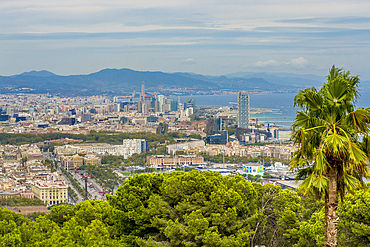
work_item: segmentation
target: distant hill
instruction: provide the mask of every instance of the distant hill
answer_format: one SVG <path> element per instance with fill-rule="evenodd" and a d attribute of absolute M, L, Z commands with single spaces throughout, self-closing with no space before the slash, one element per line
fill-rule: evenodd
<path fill-rule="evenodd" d="M 24 76 L 29 76 L 44 77 L 57 76 L 53 73 L 45 70 L 40 71 L 36 71 L 34 70 L 29 72 L 25 72 L 19 75 Z"/>
<path fill-rule="evenodd" d="M 262 73 L 244 72 L 237 72 L 224 75 L 229 78 L 262 78 L 272 83 L 280 85 L 290 85 L 301 88 L 309 87 L 313 86 L 320 87 L 325 78 L 320 76 L 309 74 L 299 75 L 301 74 L 285 73 L 266 73 L 260 72 Z"/>
<path fill-rule="evenodd" d="M 0 76 L 0 93 L 30 92 L 37 93 L 45 93 L 65 95 L 85 95 L 110 94 L 115 95 L 128 93 L 141 90 L 141 82 L 145 81 L 145 86 L 148 91 L 169 94 L 204 94 L 222 90 L 259 92 L 268 91 L 295 91 L 302 86 L 298 83 L 297 85 L 287 82 L 287 79 L 282 79 L 272 75 L 266 78 L 260 77 L 258 75 L 246 77 L 218 76 L 207 76 L 190 73 L 172 73 L 141 71 L 136 71 L 129 69 L 104 69 L 98 72 L 85 75 L 80 75 L 60 76 L 48 71 L 32 71 L 12 76 Z"/>

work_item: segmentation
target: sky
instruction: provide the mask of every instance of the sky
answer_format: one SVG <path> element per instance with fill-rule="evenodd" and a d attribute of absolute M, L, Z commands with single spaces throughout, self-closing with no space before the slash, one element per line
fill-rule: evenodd
<path fill-rule="evenodd" d="M 208 75 L 221 75 L 240 71 L 251 72 L 285 72 L 325 76 L 333 64 L 360 75 L 366 80 L 370 80 L 370 74 L 368 70 L 370 63 L 370 1 L 361 0 L 343 1 L 309 0 L 311 1 L 249 0 L 114 0 L 0 0 L 0 75 L 7 76 L 33 70 L 47 70 L 60 75 L 87 74 L 107 68 L 126 68 L 143 71 L 190 72 Z"/>

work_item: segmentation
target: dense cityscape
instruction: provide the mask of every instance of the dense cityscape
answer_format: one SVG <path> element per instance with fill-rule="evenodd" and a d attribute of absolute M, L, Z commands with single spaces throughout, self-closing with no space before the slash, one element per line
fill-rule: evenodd
<path fill-rule="evenodd" d="M 197 107 L 194 99 L 190 98 L 183 104 L 162 95 L 149 95 L 145 93 L 145 83 L 142 82 L 140 96 L 91 97 L 63 98 L 50 95 L 36 95 L 28 94 L 2 95 L 1 100 L 1 130 L 3 134 L 1 150 L 2 177 L 1 188 L 2 197 L 6 198 L 15 195 L 41 199 L 48 206 L 61 203 L 75 203 L 87 198 L 84 192 L 85 183 L 78 175 L 77 171 L 83 167 L 95 167 L 105 165 L 106 156 L 116 156 L 121 158 L 121 163 L 117 163 L 113 170 L 117 185 L 112 187 L 94 182 L 95 186 L 89 181 L 99 179 L 102 173 L 93 178 L 89 177 L 88 193 L 95 195 L 89 199 L 103 199 L 108 190 L 113 190 L 127 178 L 127 160 L 135 154 L 142 154 L 151 151 L 142 164 L 131 162 L 130 173 L 149 168 L 155 172 L 172 171 L 176 169 L 219 169 L 221 174 L 247 174 L 246 163 L 240 162 L 225 163 L 205 161 L 203 155 L 209 157 L 226 156 L 228 161 L 233 157 L 240 157 L 252 160 L 261 159 L 257 162 L 249 162 L 252 167 L 266 166 L 278 178 L 293 178 L 281 161 L 287 162 L 296 148 L 289 142 L 291 133 L 290 129 L 276 126 L 266 126 L 255 121 L 250 125 L 249 95 L 241 91 L 238 96 L 238 105 L 229 107 Z M 127 136 L 123 139 L 93 140 L 85 138 L 95 133 L 104 133 L 104 135 L 115 135 L 119 133 L 141 133 L 143 139 L 132 139 Z M 31 134 L 45 140 L 17 140 L 20 134 Z M 263 176 L 263 170 L 252 169 L 250 175 Z M 78 183 L 75 187 L 66 174 L 71 173 Z M 47 197 L 50 191 L 54 192 L 58 187 L 62 193 Z M 166 149 L 159 155 L 151 155 L 162 147 Z M 151 135 L 165 136 L 162 140 Z M 64 134 L 65 138 L 53 139 Z M 168 134 L 173 135 L 170 140 Z M 272 184 L 277 182 L 271 179 Z M 290 184 L 293 188 L 297 185 Z"/>
<path fill-rule="evenodd" d="M 160 0 L 86 1 L 2 0 L 0 6 L 0 149 L 0 246 L 31 247 L 90 247 L 94 246 L 129 247 L 370 247 L 370 80 L 369 62 L 370 50 L 370 1 L 358 0 L 328 1 L 208 1 Z"/>

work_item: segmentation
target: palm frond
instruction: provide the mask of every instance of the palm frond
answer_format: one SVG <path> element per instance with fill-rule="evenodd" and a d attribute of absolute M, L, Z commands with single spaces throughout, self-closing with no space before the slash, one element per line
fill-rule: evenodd
<path fill-rule="evenodd" d="M 324 151 L 322 149 L 318 149 L 314 152 L 316 156 L 316 158 L 314 164 L 313 163 L 315 173 L 321 175 L 325 174 L 327 171 L 328 164 L 326 158 Z"/>
<path fill-rule="evenodd" d="M 349 113 L 346 119 L 347 120 L 347 124 L 352 126 L 354 128 L 359 132 L 361 133 L 365 133 L 369 132 L 370 114 L 370 112 L 368 108 L 364 109 L 365 108 L 361 108 Z"/>
<path fill-rule="evenodd" d="M 361 149 L 356 143 L 351 142 L 349 143 L 348 144 L 348 148 L 349 160 L 353 162 L 352 163 L 356 164 L 360 164 L 366 159 L 367 159 L 366 153 L 362 150 Z"/>
<path fill-rule="evenodd" d="M 327 80 L 319 91 L 315 87 L 303 89 L 297 94 L 294 100 L 294 105 L 302 109 L 297 114 L 293 126 L 292 138 L 299 148 L 295 153 L 291 163 L 291 170 L 296 171 L 297 173 L 296 179 L 305 179 L 301 185 L 300 189 L 304 194 L 311 193 L 315 194 L 318 198 L 327 195 L 329 186 L 328 173 L 331 169 L 336 169 L 337 175 L 337 191 L 339 195 L 343 196 L 346 189 L 351 190 L 357 186 L 361 185 L 363 177 L 370 177 L 369 159 L 370 155 L 370 108 L 360 108 L 355 110 L 355 104 L 360 96 L 358 88 L 359 86 L 359 77 L 350 75 L 348 71 L 337 68 L 333 65 L 329 71 Z M 359 137 L 359 133 L 364 135 L 362 142 Z"/>
<path fill-rule="evenodd" d="M 337 133 L 331 132 L 332 133 L 328 133 L 323 142 L 323 146 L 324 145 L 326 150 L 336 156 L 340 157 L 344 157 L 347 152 L 348 143 L 348 139 L 345 137 Z"/>

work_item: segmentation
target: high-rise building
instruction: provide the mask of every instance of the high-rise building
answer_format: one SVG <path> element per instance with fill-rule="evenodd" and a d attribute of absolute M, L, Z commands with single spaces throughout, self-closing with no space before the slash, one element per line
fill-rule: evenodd
<path fill-rule="evenodd" d="M 121 104 L 118 103 L 114 104 L 114 112 L 120 112 L 120 105 Z"/>
<path fill-rule="evenodd" d="M 165 96 L 163 95 L 157 95 L 157 101 L 161 104 L 165 103 L 164 102 L 164 100 Z"/>
<path fill-rule="evenodd" d="M 187 108 L 185 111 L 185 116 L 189 116 L 193 114 L 194 112 L 194 108 Z"/>
<path fill-rule="evenodd" d="M 172 100 L 171 103 L 171 111 L 177 111 L 178 109 L 178 101 L 176 101 Z"/>
<path fill-rule="evenodd" d="M 207 118 L 206 123 L 206 135 L 208 136 L 221 133 L 222 129 L 222 118 L 216 118 L 210 117 L 212 118 Z"/>
<path fill-rule="evenodd" d="M 108 105 L 107 108 L 108 112 L 114 112 L 114 105 Z"/>
<path fill-rule="evenodd" d="M 81 122 L 84 123 L 88 121 L 91 121 L 91 115 L 89 114 L 82 114 L 81 117 Z"/>
<path fill-rule="evenodd" d="M 13 117 L 14 113 L 14 109 L 12 108 L 7 108 L 6 110 L 6 114 L 10 116 L 11 117 Z"/>
<path fill-rule="evenodd" d="M 221 134 L 219 134 L 211 135 L 206 138 L 206 142 L 209 144 L 214 144 L 223 145 L 227 144 L 229 140 L 228 131 L 226 130 L 224 131 L 222 131 Z"/>
<path fill-rule="evenodd" d="M 250 108 L 249 99 L 249 95 L 245 92 L 239 92 L 238 99 L 238 127 L 241 128 L 248 128 L 249 122 L 249 106 Z"/>
<path fill-rule="evenodd" d="M 150 108 L 154 109 L 155 107 L 155 102 L 157 102 L 155 97 L 153 96 L 152 95 L 151 100 Z"/>
<path fill-rule="evenodd" d="M 164 100 L 165 96 L 163 95 L 157 95 L 157 100 L 159 103 L 158 108 L 160 109 L 157 111 L 162 112 L 163 112 L 163 108 Z"/>
<path fill-rule="evenodd" d="M 154 104 L 154 112 L 159 112 L 160 111 L 159 108 L 159 101 L 155 101 Z"/>
<path fill-rule="evenodd" d="M 195 111 L 196 106 L 195 99 L 193 98 L 188 98 L 186 103 L 185 104 L 185 109 L 189 108 L 193 108 L 194 113 Z"/>
<path fill-rule="evenodd" d="M 183 104 L 179 102 L 178 105 L 178 111 L 183 111 L 184 109 L 184 104 Z"/>
<path fill-rule="evenodd" d="M 163 106 L 162 111 L 167 113 L 168 112 L 172 111 L 171 110 L 171 104 L 163 104 Z"/>
<path fill-rule="evenodd" d="M 142 113 L 142 107 L 144 103 L 142 102 L 144 101 L 138 101 L 137 106 L 137 111 L 138 113 Z"/>
<path fill-rule="evenodd" d="M 216 119 L 216 124 L 215 122 L 216 126 L 216 131 L 222 131 L 222 117 L 221 119 L 220 117 Z"/>
<path fill-rule="evenodd" d="M 150 106 L 151 108 L 152 101 L 152 97 L 148 95 L 145 95 L 143 103 L 147 104 L 149 108 Z"/>
<path fill-rule="evenodd" d="M 149 113 L 149 106 L 148 105 L 144 103 L 143 105 L 142 103 L 142 111 L 140 112 L 145 113 Z"/>
<path fill-rule="evenodd" d="M 145 82 L 143 81 L 141 86 L 141 90 L 140 101 L 142 101 L 144 104 L 145 98 Z"/>

